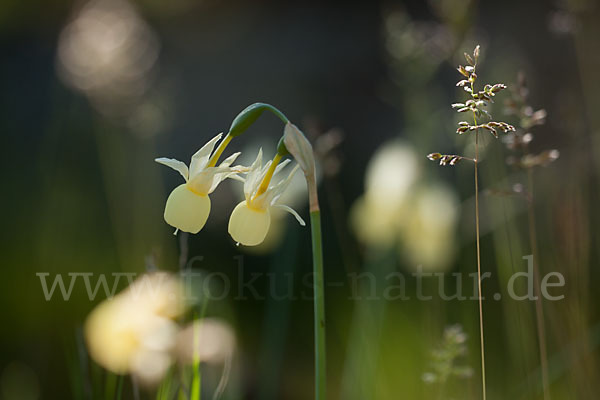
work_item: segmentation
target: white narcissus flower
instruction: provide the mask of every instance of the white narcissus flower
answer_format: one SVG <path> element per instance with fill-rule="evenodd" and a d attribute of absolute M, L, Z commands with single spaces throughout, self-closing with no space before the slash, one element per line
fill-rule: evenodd
<path fill-rule="evenodd" d="M 246 171 L 245 167 L 237 166 L 231 167 L 231 165 L 241 153 L 233 153 L 218 166 L 210 165 L 211 155 L 216 144 L 222 136 L 221 132 L 212 139 L 193 155 L 188 169 L 185 163 L 174 159 L 164 158 L 159 158 L 154 161 L 176 170 L 182 175 L 186 182 L 174 189 L 167 199 L 164 216 L 166 222 L 178 230 L 195 234 L 203 228 L 210 212 L 211 204 L 208 195 L 214 191 L 220 182 L 227 178 L 244 180 L 236 174 Z M 232 137 L 227 136 L 221 144 L 217 152 L 222 151 Z"/>
<path fill-rule="evenodd" d="M 245 200 L 238 204 L 233 211 L 229 223 L 228 230 L 233 239 L 239 244 L 250 246 L 256 246 L 264 240 L 269 230 L 271 219 L 271 209 L 276 208 L 286 211 L 293 215 L 303 227 L 305 223 L 298 213 L 288 206 L 278 203 L 281 195 L 288 186 L 299 166 L 295 167 L 287 177 L 274 184 L 270 184 L 272 178 L 280 172 L 291 160 L 286 160 L 278 165 L 279 155 L 273 161 L 269 161 L 263 168 L 262 164 L 262 148 L 251 166 L 245 179 L 244 188 Z"/>

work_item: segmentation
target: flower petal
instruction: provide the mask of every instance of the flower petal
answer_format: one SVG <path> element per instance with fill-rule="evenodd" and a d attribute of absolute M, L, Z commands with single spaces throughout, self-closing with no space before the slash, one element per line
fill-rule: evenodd
<path fill-rule="evenodd" d="M 217 173 L 213 178 L 212 184 L 210 188 L 209 189 L 208 193 L 212 193 L 221 182 L 226 179 L 229 178 L 244 182 L 244 179 L 238 175 L 236 174 L 240 173 L 234 169 L 230 169 L 229 171 L 225 172 Z"/>
<path fill-rule="evenodd" d="M 257 157 L 250 167 L 250 170 L 247 174 L 244 186 L 244 192 L 246 200 L 250 200 L 251 197 L 257 189 L 260 182 L 261 169 L 262 159 L 262 148 L 260 148 Z"/>
<path fill-rule="evenodd" d="M 274 205 L 273 207 L 281 209 L 293 215 L 299 223 L 301 226 L 305 226 L 307 224 L 305 222 L 297 212 L 290 207 L 285 205 Z"/>
<path fill-rule="evenodd" d="M 237 175 L 239 173 L 237 172 L 229 176 L 228 177 L 228 178 L 236 180 L 241 182 L 245 182 L 246 181 L 244 177 Z"/>
<path fill-rule="evenodd" d="M 275 176 L 293 160 L 290 159 L 286 159 L 280 163 L 276 168 L 274 172 L 273 176 Z"/>
<path fill-rule="evenodd" d="M 190 179 L 194 177 L 198 173 L 205 168 L 208 162 L 216 144 L 222 137 L 222 133 L 220 133 L 217 135 L 208 142 L 192 156 L 189 175 Z"/>
<path fill-rule="evenodd" d="M 291 182 L 292 178 L 299 168 L 298 163 L 292 170 L 288 176 L 288 177 L 282 180 L 271 188 L 269 190 L 270 199 L 271 204 L 278 199 L 281 194 L 285 191 Z"/>
<path fill-rule="evenodd" d="M 177 171 L 182 175 L 186 182 L 188 181 L 189 172 L 186 164 L 180 161 L 175 159 L 165 158 L 158 158 L 154 161 L 160 164 L 162 164 L 171 168 Z"/>
<path fill-rule="evenodd" d="M 236 152 L 224 160 L 219 166 L 220 167 L 229 167 L 238 157 L 241 153 L 242 152 Z"/>
<path fill-rule="evenodd" d="M 207 196 L 199 195 L 191 191 L 185 183 L 174 189 L 167 200 L 164 215 L 165 221 L 170 225 L 184 232 L 197 233 L 202 229 L 209 215 L 211 206 L 210 200 Z"/>
<path fill-rule="evenodd" d="M 234 240 L 239 243 L 248 246 L 254 246 L 263 242 L 269 230 L 270 224 L 270 213 L 268 209 L 264 210 L 259 210 L 248 207 L 247 202 L 243 201 L 234 208 L 229 221 L 228 231 Z"/>

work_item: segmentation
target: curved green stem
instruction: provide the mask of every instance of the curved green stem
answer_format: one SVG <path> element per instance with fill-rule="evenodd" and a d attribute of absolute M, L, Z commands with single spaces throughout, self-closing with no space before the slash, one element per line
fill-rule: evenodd
<path fill-rule="evenodd" d="M 240 135 L 248 129 L 262 114 L 265 110 L 270 112 L 276 116 L 286 125 L 290 120 L 277 108 L 267 103 L 254 103 L 247 107 L 239 113 L 233 121 L 228 134 L 234 137 Z"/>
<path fill-rule="evenodd" d="M 269 111 L 275 115 L 285 124 L 286 124 L 290 121 L 289 120 L 280 110 L 273 106 L 269 104 L 265 103 L 254 103 L 259 105 Z"/>

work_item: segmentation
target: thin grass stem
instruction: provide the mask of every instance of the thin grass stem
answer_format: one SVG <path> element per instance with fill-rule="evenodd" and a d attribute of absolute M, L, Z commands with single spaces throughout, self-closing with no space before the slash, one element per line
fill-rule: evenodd
<path fill-rule="evenodd" d="M 542 377 L 542 381 L 544 400 L 550 400 L 548 365 L 545 326 L 543 310 L 542 298 L 540 294 L 540 274 L 538 262 L 537 235 L 536 229 L 535 214 L 533 204 L 533 172 L 530 167 L 527 172 L 528 176 L 528 187 L 529 195 L 527 199 L 528 207 L 528 219 L 530 243 L 532 254 L 532 258 L 534 281 L 534 287 L 536 299 L 535 302 L 535 310 L 538 335 L 538 339 Z"/>
<path fill-rule="evenodd" d="M 478 173 L 479 155 L 479 127 L 475 131 L 475 148 L 474 169 L 475 191 L 476 225 L 476 239 L 477 261 L 478 293 L 479 319 L 480 342 L 481 362 L 482 396 L 483 400 L 486 400 L 487 396 L 486 383 L 485 360 L 484 326 L 483 321 L 483 304 L 482 295 L 481 272 L 480 241 L 479 205 Z M 475 126 L 478 126 L 476 113 L 473 111 L 473 118 Z M 474 84 L 471 80 L 471 92 L 474 93 Z"/>
<path fill-rule="evenodd" d="M 476 237 L 477 259 L 478 291 L 479 315 L 480 344 L 481 348 L 482 389 L 483 400 L 486 400 L 486 383 L 485 360 L 484 328 L 483 321 L 483 305 L 482 296 L 481 273 L 480 241 L 479 214 L 479 200 L 478 177 L 479 149 L 479 131 L 477 128 L 475 135 L 475 160 L 474 165 L 475 187 L 476 228 Z M 477 124 L 475 115 L 474 117 L 476 125 Z"/>

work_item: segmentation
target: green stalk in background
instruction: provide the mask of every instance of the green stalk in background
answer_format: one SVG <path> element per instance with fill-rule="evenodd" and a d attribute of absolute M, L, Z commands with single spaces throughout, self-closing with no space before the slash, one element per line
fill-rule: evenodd
<path fill-rule="evenodd" d="M 537 238 L 535 216 L 533 204 L 533 172 L 531 168 L 528 171 L 529 197 L 527 200 L 528 220 L 530 244 L 532 253 L 532 258 L 534 281 L 535 294 L 536 298 L 535 303 L 535 307 L 536 321 L 538 333 L 538 339 L 542 376 L 542 383 L 544 396 L 544 400 L 550 400 L 548 362 L 545 325 L 543 311 L 542 297 L 540 291 L 540 284 L 539 255 L 537 247 Z"/>
<path fill-rule="evenodd" d="M 558 150 L 548 150 L 538 154 L 531 154 L 529 147 L 530 143 L 533 139 L 533 135 L 529 130 L 535 126 L 544 125 L 546 118 L 546 111 L 541 109 L 534 112 L 532 107 L 527 104 L 528 90 L 526 85 L 525 76 L 521 73 L 518 77 L 517 85 L 512 91 L 512 97 L 506 104 L 505 113 L 515 115 L 519 120 L 519 127 L 506 142 L 508 149 L 516 153 L 508 160 L 509 165 L 520 170 L 526 170 L 527 188 L 525 193 L 520 186 L 514 193 L 524 195 L 527 206 L 529 239 L 532 256 L 535 302 L 535 310 L 543 392 L 544 400 L 550 400 L 547 346 L 546 332 L 543 308 L 543 299 L 540 292 L 540 278 L 539 257 L 537 235 L 537 227 L 535 219 L 534 196 L 533 168 L 537 166 L 545 166 L 559 158 Z"/>

